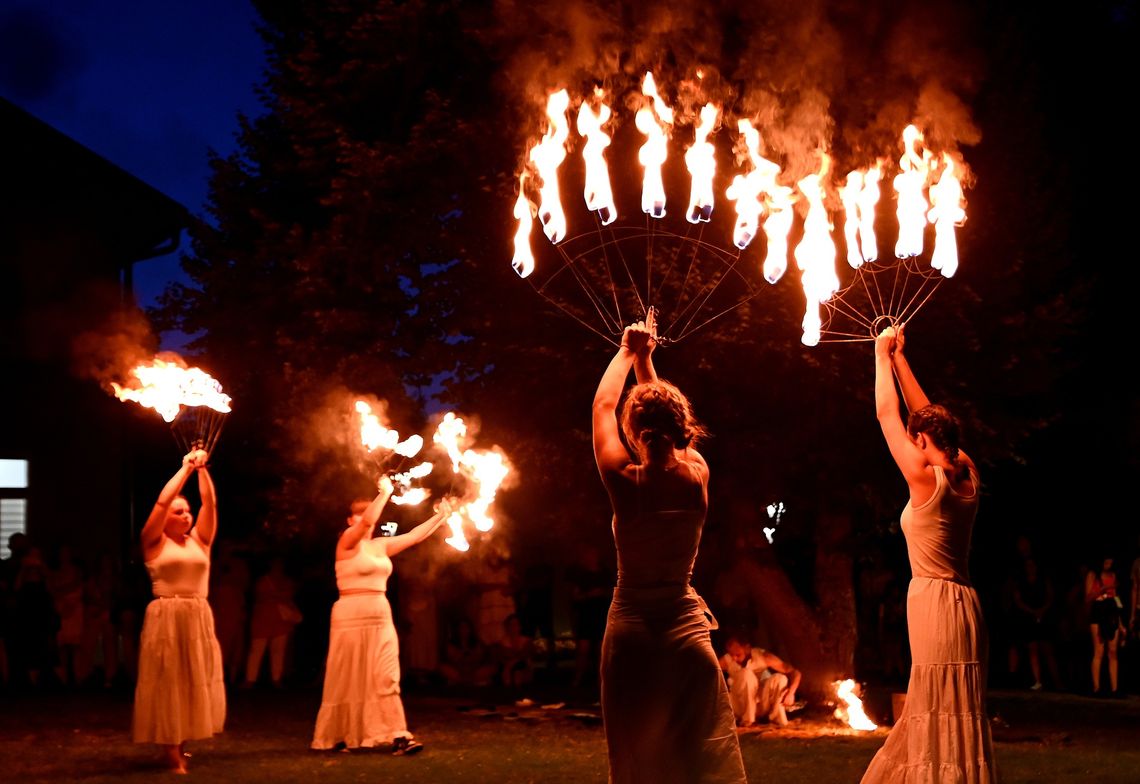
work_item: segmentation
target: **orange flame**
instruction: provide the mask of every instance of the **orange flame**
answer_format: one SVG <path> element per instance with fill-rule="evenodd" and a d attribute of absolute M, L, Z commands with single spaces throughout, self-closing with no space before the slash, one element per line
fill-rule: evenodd
<path fill-rule="evenodd" d="M 132 380 L 127 387 L 111 381 L 111 386 L 116 397 L 121 400 L 135 402 L 160 414 L 166 422 L 172 422 L 183 407 L 205 406 L 221 413 L 230 413 L 232 399 L 222 392 L 221 385 L 208 374 L 196 367 L 187 367 L 180 361 L 166 361 L 155 357 L 150 363 L 140 364 L 131 370 Z"/>
<path fill-rule="evenodd" d="M 639 151 L 639 160 L 644 168 L 642 199 L 642 210 L 655 218 L 664 218 L 666 199 L 661 171 L 668 154 L 667 141 L 673 122 L 673 110 L 660 98 L 651 72 L 647 72 L 643 81 L 642 93 L 651 100 L 652 107 L 648 103 L 635 113 L 636 128 L 648 138 Z"/>
<path fill-rule="evenodd" d="M 894 179 L 894 187 L 898 195 L 897 215 L 899 230 L 895 251 L 896 258 L 916 257 L 923 251 L 923 233 L 927 220 L 927 203 L 923 193 L 929 170 L 930 152 L 924 148 L 920 151 L 918 146 L 923 140 L 923 136 L 916 126 L 909 124 L 903 132 L 904 152 L 899 162 L 900 172 Z"/>
<path fill-rule="evenodd" d="M 513 210 L 513 216 L 520 222 L 514 238 L 514 254 L 511 265 L 520 277 L 525 278 L 534 271 L 535 264 L 530 238 L 533 226 L 533 218 L 536 211 L 534 206 L 525 195 L 526 170 L 519 174 L 519 194 Z"/>
<path fill-rule="evenodd" d="M 851 679 L 840 681 L 834 682 L 841 704 L 836 707 L 834 714 L 836 718 L 846 722 L 851 728 L 859 730 L 870 731 L 877 729 L 877 725 L 871 721 L 864 711 L 862 702 L 856 694 L 856 683 Z"/>
<path fill-rule="evenodd" d="M 719 110 L 713 103 L 707 103 L 700 112 L 700 122 L 695 131 L 694 142 L 686 152 L 685 157 L 686 165 L 691 175 L 691 193 L 687 217 L 690 223 L 710 222 L 714 202 L 712 182 L 716 169 L 715 146 L 708 141 L 708 137 L 715 128 L 719 115 Z"/>
<path fill-rule="evenodd" d="M 614 202 L 609 174 L 604 154 L 605 150 L 610 144 L 612 138 L 602 129 L 611 117 L 611 108 L 601 101 L 605 93 L 599 88 L 595 88 L 595 96 L 598 101 L 598 106 L 595 110 L 586 100 L 582 103 L 577 118 L 577 132 L 586 139 L 582 154 L 586 169 L 585 173 L 584 196 L 588 210 L 598 212 L 598 217 L 602 225 L 608 225 L 617 219 L 617 212 Z"/>
<path fill-rule="evenodd" d="M 839 195 L 844 208 L 845 217 L 844 222 L 844 230 L 847 252 L 847 262 L 853 268 L 858 268 L 865 262 L 859 247 L 859 207 L 858 200 L 864 186 L 864 175 L 862 171 L 854 170 L 848 173 L 844 186 L 839 187 Z"/>
<path fill-rule="evenodd" d="M 837 250 L 830 233 L 832 225 L 824 203 L 823 182 L 830 164 L 830 157 L 823 153 L 820 171 L 805 177 L 796 184 L 809 205 L 804 225 L 804 235 L 794 252 L 797 264 L 803 272 L 803 287 L 810 300 L 823 303 L 840 288 L 835 266 Z"/>
<path fill-rule="evenodd" d="M 747 119 L 739 119 L 738 127 L 752 168 L 748 173 L 736 175 L 726 192 L 726 198 L 736 202 L 737 219 L 734 231 L 734 242 L 738 248 L 745 249 L 757 234 L 759 221 L 764 206 L 760 198 L 763 186 L 763 174 L 760 170 L 762 159 L 759 152 L 760 137 L 758 132 Z"/>
<path fill-rule="evenodd" d="M 935 226 L 935 245 L 930 266 L 941 271 L 944 277 L 952 277 L 958 268 L 958 257 L 955 227 L 962 224 L 966 217 L 962 189 L 960 181 L 954 172 L 955 166 L 953 159 L 949 154 L 943 153 L 943 171 L 937 183 L 930 188 L 930 196 L 932 207 L 926 216 Z"/>
<path fill-rule="evenodd" d="M 355 404 L 355 410 L 361 416 L 360 432 L 361 444 L 370 452 L 381 448 L 391 451 L 395 450 L 399 442 L 399 433 L 386 427 L 372 410 L 371 406 L 364 401 L 358 400 Z"/>
<path fill-rule="evenodd" d="M 545 135 L 530 151 L 530 160 L 534 163 L 540 179 L 540 204 L 538 214 L 547 236 L 552 243 L 557 243 L 565 238 L 567 230 L 566 220 L 561 201 L 558 178 L 558 170 L 566 156 L 566 146 L 569 135 L 569 126 L 567 115 L 569 104 L 568 92 L 563 89 L 549 95 L 546 109 L 549 125 Z"/>
<path fill-rule="evenodd" d="M 466 477 L 477 489 L 475 498 L 458 507 L 448 522 L 452 529 L 452 536 L 446 541 L 458 550 L 466 550 L 466 539 L 463 534 L 462 523 L 469 522 L 480 532 L 490 531 L 494 525 L 494 520 L 489 511 L 501 486 L 513 469 L 505 455 L 497 449 L 489 451 L 465 448 L 463 442 L 467 436 L 467 427 L 463 420 L 451 412 L 447 412 L 439 424 L 432 439 L 445 449 L 452 463 L 453 471 Z"/>

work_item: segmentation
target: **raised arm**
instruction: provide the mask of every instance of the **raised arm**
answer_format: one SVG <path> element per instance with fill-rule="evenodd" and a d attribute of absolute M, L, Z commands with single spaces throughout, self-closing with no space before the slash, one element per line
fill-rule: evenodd
<path fill-rule="evenodd" d="M 876 415 L 891 454 L 908 485 L 913 499 L 921 500 L 928 496 L 933 487 L 933 477 L 928 470 L 929 465 L 924 455 L 909 437 L 902 419 L 891 356 L 895 346 L 895 333 L 893 328 L 887 328 L 877 337 L 875 345 L 875 393 Z"/>
<path fill-rule="evenodd" d="M 378 520 L 383 509 L 394 491 L 394 487 L 391 480 L 387 475 L 383 475 L 378 482 L 378 494 L 355 522 L 342 533 L 337 545 L 337 559 L 346 557 L 355 550 L 364 537 L 369 533 Z"/>
<path fill-rule="evenodd" d="M 634 372 L 637 383 L 645 383 L 657 380 L 657 376 L 652 360 L 652 354 L 657 344 L 657 315 L 656 308 L 650 307 L 646 316 L 645 325 L 650 334 L 650 338 L 642 344 L 638 342 L 639 348 L 635 353 L 634 362 Z"/>
<path fill-rule="evenodd" d="M 201 450 L 194 450 L 184 456 L 182 466 L 168 481 L 161 491 L 142 529 L 140 536 L 142 551 L 145 558 L 156 549 L 161 542 L 166 523 L 166 518 L 172 503 L 180 494 L 191 473 L 196 470 L 199 460 L 204 459 L 198 456 Z"/>
<path fill-rule="evenodd" d="M 650 334 L 643 324 L 632 325 L 625 330 L 621 345 L 604 372 L 596 391 L 592 409 L 593 446 L 597 464 L 604 481 L 615 472 L 619 472 L 630 463 L 629 455 L 620 438 L 617 420 L 617 407 L 636 353 L 635 347 L 649 341 Z"/>
<path fill-rule="evenodd" d="M 919 384 L 904 354 L 905 338 L 905 325 L 900 325 L 897 330 L 895 346 L 892 355 L 892 365 L 908 412 L 912 412 L 930 405 L 930 401 Z"/>
<path fill-rule="evenodd" d="M 196 536 L 203 546 L 209 548 L 216 534 L 217 522 L 217 508 L 215 487 L 204 458 L 202 463 L 197 468 L 198 481 L 201 504 L 195 528 Z"/>
<path fill-rule="evenodd" d="M 386 552 L 390 558 L 407 549 L 424 541 L 434 533 L 454 511 L 451 500 L 445 498 L 437 507 L 433 515 L 425 521 L 404 534 L 388 538 L 382 538 Z"/>

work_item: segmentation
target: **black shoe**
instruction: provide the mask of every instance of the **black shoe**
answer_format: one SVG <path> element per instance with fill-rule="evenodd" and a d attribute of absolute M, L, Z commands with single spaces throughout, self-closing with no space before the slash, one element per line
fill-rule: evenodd
<path fill-rule="evenodd" d="M 416 754 L 424 749 L 424 745 L 416 740 L 405 737 L 399 737 L 394 740 L 392 752 L 392 756 L 399 756 Z"/>

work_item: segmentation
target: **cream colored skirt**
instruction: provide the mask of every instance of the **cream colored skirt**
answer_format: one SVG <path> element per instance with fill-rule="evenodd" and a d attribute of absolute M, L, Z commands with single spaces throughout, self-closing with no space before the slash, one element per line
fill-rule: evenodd
<path fill-rule="evenodd" d="M 993 784 L 998 778 L 994 761 L 991 732 L 985 708 L 985 687 L 987 646 L 986 629 L 976 591 L 971 587 L 940 579 L 914 577 L 909 585 L 907 609 L 912 665 L 904 711 L 861 779 L 864 784 Z"/>
<path fill-rule="evenodd" d="M 349 748 L 369 747 L 391 744 L 397 736 L 410 738 L 400 695 L 400 673 L 398 640 L 389 603 L 385 595 L 377 593 L 344 595 L 332 606 L 330 640 L 325 673 L 322 700 L 311 745 L 312 749 L 330 749 L 342 742 Z"/>
<path fill-rule="evenodd" d="M 134 703 L 132 736 L 135 743 L 179 744 L 184 741 L 206 738 L 222 731 L 225 719 L 226 705 L 220 647 L 215 635 L 213 616 L 206 599 L 201 597 L 172 597 L 153 599 L 147 607 L 140 639 L 138 674 Z"/>

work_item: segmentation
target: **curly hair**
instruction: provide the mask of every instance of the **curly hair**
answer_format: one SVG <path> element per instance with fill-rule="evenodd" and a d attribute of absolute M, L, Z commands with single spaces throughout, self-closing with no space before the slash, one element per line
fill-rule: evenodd
<path fill-rule="evenodd" d="M 708 432 L 694 417 L 688 398 L 674 385 L 661 379 L 654 381 L 635 385 L 628 393 L 622 412 L 621 421 L 622 432 L 631 447 L 640 441 L 652 448 L 660 448 L 667 445 L 680 450 L 694 444 Z"/>
<path fill-rule="evenodd" d="M 960 438 L 960 427 L 957 418 L 941 405 L 931 404 L 914 411 L 909 415 L 907 426 L 908 433 L 912 436 L 923 433 L 953 462 L 958 461 Z"/>

